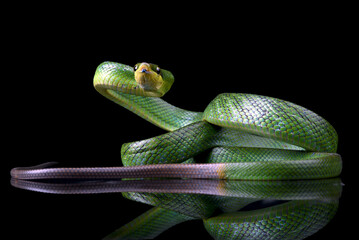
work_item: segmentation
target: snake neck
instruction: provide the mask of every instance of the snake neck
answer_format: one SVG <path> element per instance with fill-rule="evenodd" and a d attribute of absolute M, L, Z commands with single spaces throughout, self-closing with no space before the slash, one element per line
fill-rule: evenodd
<path fill-rule="evenodd" d="M 198 122 L 202 120 L 202 112 L 195 112 L 182 109 L 174 106 L 161 99 L 162 98 L 145 97 L 128 94 L 119 93 L 119 92 L 110 90 L 108 93 L 111 97 L 113 101 L 146 120 L 159 127 L 168 131 L 173 131 L 183 127 L 192 123 Z"/>
<path fill-rule="evenodd" d="M 107 98 L 141 117 L 146 120 L 159 127 L 168 131 L 173 131 L 188 125 L 202 120 L 203 112 L 195 112 L 186 110 L 173 106 L 160 98 L 154 97 L 141 96 L 141 89 L 131 83 L 134 83 L 133 76 L 133 69 L 126 65 L 110 62 L 106 62 L 97 67 L 97 69 L 94 77 L 94 86 L 97 91 Z"/>

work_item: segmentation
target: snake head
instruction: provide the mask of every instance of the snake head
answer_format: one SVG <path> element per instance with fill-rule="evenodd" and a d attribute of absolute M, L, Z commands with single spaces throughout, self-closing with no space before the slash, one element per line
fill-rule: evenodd
<path fill-rule="evenodd" d="M 173 75 L 168 71 L 159 68 L 159 66 L 155 64 L 143 62 L 144 63 L 139 63 L 135 65 L 134 70 L 134 76 L 137 83 L 143 90 L 154 97 L 160 97 L 164 95 L 170 88 L 174 81 Z"/>

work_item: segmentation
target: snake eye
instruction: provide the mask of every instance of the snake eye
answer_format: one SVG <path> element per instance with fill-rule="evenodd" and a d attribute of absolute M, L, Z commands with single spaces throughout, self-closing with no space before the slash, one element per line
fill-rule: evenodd
<path fill-rule="evenodd" d="M 157 66 L 156 71 L 159 75 L 160 71 L 160 68 L 158 67 Z"/>

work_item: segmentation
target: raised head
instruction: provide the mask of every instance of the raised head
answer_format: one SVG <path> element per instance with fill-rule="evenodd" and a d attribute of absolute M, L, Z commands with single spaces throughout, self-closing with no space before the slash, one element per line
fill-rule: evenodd
<path fill-rule="evenodd" d="M 158 65 L 150 63 L 143 62 L 141 63 L 137 63 L 134 67 L 134 76 L 137 83 L 144 91 L 153 93 L 155 97 L 160 97 L 164 95 L 168 91 L 172 85 L 174 81 L 173 75 L 168 71 L 161 69 Z"/>
<path fill-rule="evenodd" d="M 174 81 L 174 78 L 171 72 L 160 68 L 158 65 L 144 62 L 138 63 L 133 67 L 119 63 L 109 62 L 105 62 L 97 67 L 94 79 L 94 85 L 97 90 L 104 95 L 107 95 L 107 91 L 109 90 L 117 92 L 142 96 L 157 97 L 162 97 L 171 87 Z"/>

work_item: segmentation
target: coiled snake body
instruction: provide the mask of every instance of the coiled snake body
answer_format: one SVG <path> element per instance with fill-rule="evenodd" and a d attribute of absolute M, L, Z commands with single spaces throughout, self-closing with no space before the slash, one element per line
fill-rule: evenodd
<path fill-rule="evenodd" d="M 264 180 L 303 179 L 314 179 L 338 176 L 342 168 L 341 156 L 336 153 L 338 140 L 336 131 L 327 121 L 315 113 L 301 106 L 279 99 L 251 94 L 231 93 L 220 94 L 211 102 L 203 112 L 196 112 L 180 109 L 160 99 L 170 88 L 174 81 L 173 74 L 153 64 L 141 63 L 134 67 L 112 62 L 105 62 L 98 66 L 94 78 L 94 85 L 97 91 L 109 99 L 124 107 L 150 122 L 170 132 L 142 141 L 123 144 L 121 151 L 122 161 L 125 167 L 99 168 L 17 168 L 12 170 L 13 177 L 30 179 L 41 178 L 110 178 L 123 177 L 127 178 L 156 177 L 209 178 Z M 207 149 L 212 149 L 208 157 L 204 162 L 195 164 L 192 157 Z"/>

